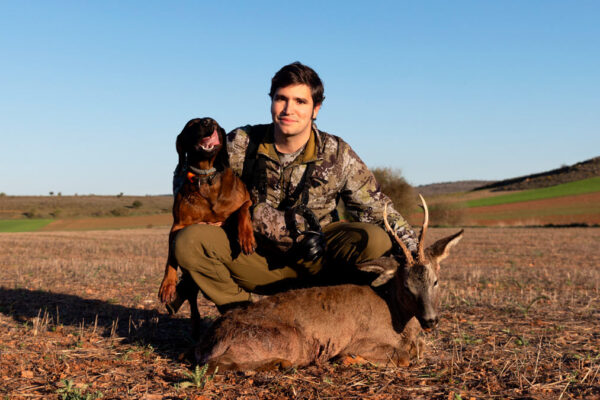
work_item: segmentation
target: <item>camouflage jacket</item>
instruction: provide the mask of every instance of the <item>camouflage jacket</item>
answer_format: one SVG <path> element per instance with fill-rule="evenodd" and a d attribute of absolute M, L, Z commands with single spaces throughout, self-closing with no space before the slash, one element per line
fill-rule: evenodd
<path fill-rule="evenodd" d="M 374 176 L 347 143 L 338 137 L 318 130 L 315 126 L 302 154 L 292 163 L 284 167 L 280 163 L 274 144 L 273 124 L 264 125 L 246 126 L 233 130 L 228 136 L 229 161 L 232 168 L 245 182 L 250 192 L 253 203 L 253 225 L 258 236 L 273 242 L 284 251 L 293 244 L 284 219 L 283 204 L 289 205 L 289 200 L 302 189 L 303 176 L 309 163 L 314 163 L 311 176 L 306 180 L 308 186 L 308 202 L 307 207 L 313 211 L 322 226 L 333 223 L 337 202 L 341 199 L 344 203 L 346 210 L 354 220 L 378 224 L 383 227 L 383 213 L 384 205 L 391 200 L 381 192 Z M 417 239 L 409 224 L 393 207 L 388 207 L 388 222 L 412 252 L 416 251 Z M 263 158 L 264 172 L 260 173 L 258 158 Z M 302 217 L 296 216 L 298 223 L 302 225 Z M 250 139 L 253 144 L 249 147 Z"/>

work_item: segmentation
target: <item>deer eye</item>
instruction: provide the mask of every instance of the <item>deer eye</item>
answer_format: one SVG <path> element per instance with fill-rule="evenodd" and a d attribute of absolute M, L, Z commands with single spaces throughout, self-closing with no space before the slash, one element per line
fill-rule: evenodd
<path fill-rule="evenodd" d="M 434 283 L 434 287 L 438 286 L 438 281 L 437 279 Z"/>

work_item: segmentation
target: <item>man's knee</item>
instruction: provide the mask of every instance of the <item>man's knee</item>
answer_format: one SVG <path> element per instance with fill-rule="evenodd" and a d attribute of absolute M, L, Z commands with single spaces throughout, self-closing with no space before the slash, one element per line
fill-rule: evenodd
<path fill-rule="evenodd" d="M 222 228 L 210 225 L 202 224 L 195 224 L 186 227 L 178 232 L 175 237 L 173 245 L 175 258 L 182 267 L 192 264 L 197 264 L 199 258 L 209 257 L 210 258 L 230 258 L 229 242 L 225 233 Z"/>
<path fill-rule="evenodd" d="M 364 248 L 361 252 L 358 262 L 370 260 L 380 257 L 392 248 L 392 243 L 388 234 L 385 230 L 374 224 L 365 223 L 361 223 L 361 229 L 364 229 L 367 238 L 367 242 Z"/>
<path fill-rule="evenodd" d="M 330 257 L 349 263 L 358 263 L 380 257 L 391 249 L 392 245 L 391 241 L 387 233 L 383 229 L 376 225 L 367 223 L 356 222 L 335 224 L 325 228 L 325 232 L 328 239 L 328 250 L 331 250 Z"/>

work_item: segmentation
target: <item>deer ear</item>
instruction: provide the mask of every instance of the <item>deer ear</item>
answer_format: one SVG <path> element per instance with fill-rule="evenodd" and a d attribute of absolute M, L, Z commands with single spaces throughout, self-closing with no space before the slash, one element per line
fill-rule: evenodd
<path fill-rule="evenodd" d="M 461 240 L 464 230 L 461 230 L 455 234 L 444 238 L 437 241 L 433 244 L 427 248 L 427 252 L 430 257 L 433 261 L 438 263 L 445 259 L 449 254 L 451 248 L 453 247 Z"/>
<path fill-rule="evenodd" d="M 386 283 L 395 275 L 398 268 L 398 263 L 393 255 L 388 257 L 381 257 L 377 259 L 361 263 L 356 266 L 361 271 L 366 272 L 370 272 L 375 273 L 380 275 L 371 283 L 371 286 L 376 287 L 380 286 Z"/>

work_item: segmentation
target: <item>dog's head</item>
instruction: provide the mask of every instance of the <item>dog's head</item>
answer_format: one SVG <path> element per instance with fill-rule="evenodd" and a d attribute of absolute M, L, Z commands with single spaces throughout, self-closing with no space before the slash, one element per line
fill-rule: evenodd
<path fill-rule="evenodd" d="M 223 168 L 228 166 L 228 158 L 226 148 L 226 138 L 225 131 L 216 121 L 211 118 L 196 118 L 189 121 L 178 136 L 176 142 L 176 148 L 179 155 L 179 166 L 189 165 L 193 166 L 199 162 L 209 160 L 215 168 Z"/>

